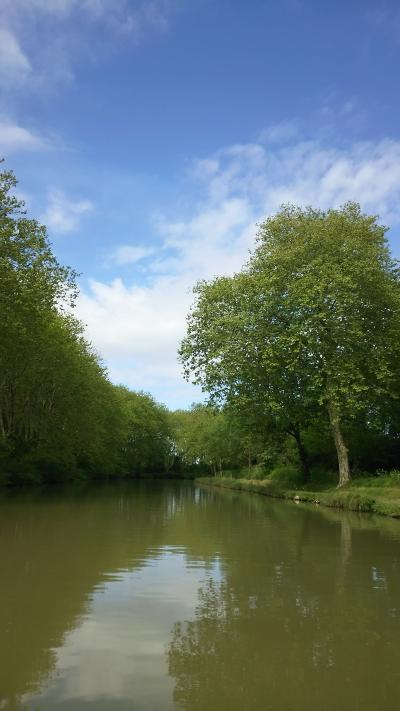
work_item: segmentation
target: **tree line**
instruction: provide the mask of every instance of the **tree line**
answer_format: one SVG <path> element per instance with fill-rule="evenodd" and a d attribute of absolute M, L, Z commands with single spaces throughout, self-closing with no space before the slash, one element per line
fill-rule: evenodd
<path fill-rule="evenodd" d="M 45 227 L 27 216 L 23 202 L 13 194 L 17 183 L 13 172 L 4 170 L 0 174 L 0 481 L 4 483 L 62 481 L 76 478 L 126 476 L 167 470 L 171 460 L 171 436 L 167 410 L 148 394 L 131 392 L 126 388 L 112 384 L 100 359 L 84 336 L 83 326 L 72 313 L 77 295 L 76 273 L 69 268 L 61 266 L 53 254 Z"/>
<path fill-rule="evenodd" d="M 16 179 L 12 171 L 2 170 L 0 180 L 0 483 L 63 481 L 82 478 L 142 476 L 148 474 L 192 476 L 202 473 L 242 472 L 251 477 L 277 476 L 307 481 L 312 474 L 339 470 L 339 484 L 347 483 L 353 473 L 400 468 L 400 270 L 389 249 L 385 230 L 376 217 L 363 214 L 355 202 L 327 212 L 288 205 L 260 225 L 256 247 L 239 273 L 197 283 L 194 289 L 195 300 L 188 316 L 187 333 L 179 352 L 186 378 L 200 384 L 208 397 L 207 403 L 171 413 L 150 395 L 112 384 L 99 357 L 84 336 L 84 328 L 73 312 L 77 296 L 77 273 L 56 261 L 45 227 L 27 216 L 24 203 L 15 196 Z"/>

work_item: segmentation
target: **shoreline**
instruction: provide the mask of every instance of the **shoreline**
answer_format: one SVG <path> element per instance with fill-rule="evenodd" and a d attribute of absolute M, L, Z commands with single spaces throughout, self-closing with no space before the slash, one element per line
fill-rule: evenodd
<path fill-rule="evenodd" d="M 385 490 L 368 492 L 362 491 L 355 484 L 340 489 L 334 488 L 323 491 L 311 491 L 279 488 L 275 482 L 266 479 L 262 480 L 235 479 L 227 477 L 201 477 L 196 479 L 194 483 L 250 493 L 255 493 L 273 498 L 288 500 L 350 511 L 377 514 L 383 516 L 400 519 L 400 488 L 398 492 L 398 498 L 393 499 L 384 497 Z"/>

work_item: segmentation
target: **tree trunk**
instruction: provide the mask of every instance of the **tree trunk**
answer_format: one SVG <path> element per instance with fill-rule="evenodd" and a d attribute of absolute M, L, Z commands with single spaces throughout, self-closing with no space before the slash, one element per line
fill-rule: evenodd
<path fill-rule="evenodd" d="M 351 480 L 351 475 L 348 454 L 348 449 L 344 440 L 340 425 L 340 419 L 336 407 L 332 402 L 328 402 L 327 406 L 331 429 L 336 449 L 339 469 L 339 479 L 338 488 L 346 484 Z"/>
<path fill-rule="evenodd" d="M 304 477 L 305 481 L 308 482 L 310 477 L 310 471 L 308 457 L 307 452 L 305 448 L 302 440 L 299 426 L 295 425 L 287 431 L 293 436 L 295 440 L 297 445 L 300 462 Z"/>

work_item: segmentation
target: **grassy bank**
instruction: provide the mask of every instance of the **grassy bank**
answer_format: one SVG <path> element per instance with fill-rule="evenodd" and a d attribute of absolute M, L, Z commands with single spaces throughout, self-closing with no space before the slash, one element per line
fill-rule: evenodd
<path fill-rule="evenodd" d="M 248 479 L 238 479 L 226 477 L 206 477 L 196 479 L 197 483 L 241 491 L 256 493 L 272 497 L 307 502 L 318 505 L 362 512 L 371 513 L 400 518 L 400 477 L 394 475 L 385 477 L 367 477 L 357 479 L 347 486 L 340 489 L 334 487 L 326 488 L 322 490 L 296 489 L 285 488 L 277 482 L 267 478 L 262 480 Z"/>

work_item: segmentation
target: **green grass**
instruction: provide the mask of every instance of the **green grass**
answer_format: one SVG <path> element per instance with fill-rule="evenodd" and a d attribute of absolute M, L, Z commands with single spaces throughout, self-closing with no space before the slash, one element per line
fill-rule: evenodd
<path fill-rule="evenodd" d="M 311 485 L 293 488 L 288 486 L 283 477 L 281 481 L 277 477 L 268 477 L 262 480 L 240 479 L 235 479 L 227 477 L 210 477 L 196 479 L 200 483 L 236 490 L 256 493 L 277 498 L 296 500 L 337 508 L 354 511 L 371 513 L 400 518 L 400 471 L 374 477 L 359 477 L 355 479 L 348 485 L 339 489 L 332 485 L 330 476 L 325 486 L 315 487 L 315 480 Z"/>

